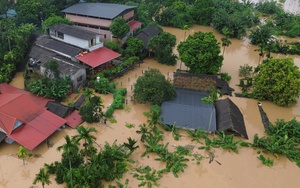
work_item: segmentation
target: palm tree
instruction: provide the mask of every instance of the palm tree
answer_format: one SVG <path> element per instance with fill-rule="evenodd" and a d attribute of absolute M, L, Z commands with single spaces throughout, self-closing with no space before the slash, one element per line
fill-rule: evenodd
<path fill-rule="evenodd" d="M 22 146 L 21 147 L 20 145 L 19 150 L 17 154 L 18 158 L 22 158 L 23 160 L 23 165 L 25 165 L 25 159 L 28 155 L 28 152 L 26 148 Z"/>
<path fill-rule="evenodd" d="M 266 46 L 262 44 L 259 44 L 258 46 L 259 48 L 254 50 L 254 51 L 258 51 L 259 53 L 259 59 L 258 64 L 260 64 L 261 59 L 263 59 L 265 54 L 266 54 L 265 50 Z"/>
<path fill-rule="evenodd" d="M 97 133 L 98 131 L 93 127 L 86 127 L 85 129 L 85 127 L 81 125 L 82 126 L 77 126 L 76 128 L 79 134 L 74 136 L 74 139 L 78 144 L 80 140 L 84 140 L 84 144 L 83 145 L 85 149 L 85 156 L 87 156 L 88 147 L 91 146 L 93 146 L 93 143 L 96 139 L 96 137 L 90 134 L 93 132 Z"/>
<path fill-rule="evenodd" d="M 229 32 L 228 28 L 224 28 L 223 27 L 222 32 L 225 36 L 226 37 L 221 38 L 223 50 L 223 54 L 222 54 L 224 58 L 225 48 L 232 44 L 229 38 L 229 36 L 230 32 Z"/>
<path fill-rule="evenodd" d="M 66 143 L 61 146 L 60 146 L 56 149 L 59 151 L 63 150 L 63 152 L 67 155 L 69 162 L 70 175 L 71 181 L 71 188 L 73 188 L 72 171 L 71 159 L 72 155 L 78 152 L 78 143 L 73 141 L 69 136 L 70 135 L 67 135 L 63 138 L 65 138 Z"/>
<path fill-rule="evenodd" d="M 40 168 L 40 170 L 38 174 L 36 174 L 36 176 L 33 182 L 33 183 L 35 186 L 37 182 L 41 182 L 42 183 L 42 187 L 44 188 L 44 185 L 47 184 L 47 185 L 51 184 L 51 181 L 49 180 L 50 174 L 47 170 L 46 172 L 44 168 Z"/>

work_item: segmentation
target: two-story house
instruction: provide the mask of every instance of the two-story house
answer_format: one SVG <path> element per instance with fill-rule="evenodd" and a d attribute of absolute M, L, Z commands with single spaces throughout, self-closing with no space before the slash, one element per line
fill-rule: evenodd
<path fill-rule="evenodd" d="M 65 9 L 62 11 L 69 20 L 73 22 L 76 26 L 84 28 L 88 30 L 96 32 L 101 35 L 101 41 L 110 41 L 113 37 L 109 29 L 112 23 L 115 18 L 120 17 L 124 18 L 130 27 L 130 32 L 127 34 L 132 34 L 135 30 L 141 27 L 142 23 L 134 20 L 135 16 L 136 6 L 130 6 L 117 4 L 101 3 L 79 3 Z"/>
<path fill-rule="evenodd" d="M 92 51 L 101 47 L 103 47 L 103 44 L 100 39 L 100 34 L 80 28 L 64 24 L 59 24 L 49 29 L 49 33 L 52 38 L 63 42 L 68 44 L 73 45 L 85 50 Z"/>

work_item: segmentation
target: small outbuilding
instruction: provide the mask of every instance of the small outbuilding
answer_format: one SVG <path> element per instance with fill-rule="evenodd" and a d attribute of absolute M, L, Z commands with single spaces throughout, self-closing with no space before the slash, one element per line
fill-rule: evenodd
<path fill-rule="evenodd" d="M 162 107 L 162 112 L 161 116 L 163 124 L 173 126 L 179 127 L 185 129 L 195 130 L 196 129 L 200 129 L 207 132 L 216 132 L 216 115 L 215 108 L 213 104 L 209 104 L 202 102 L 201 98 L 208 97 L 208 92 L 199 91 L 179 88 L 177 88 L 176 91 L 177 95 L 175 99 L 169 101 L 163 102 Z"/>
<path fill-rule="evenodd" d="M 220 131 L 226 131 L 233 132 L 247 139 L 248 139 L 248 137 L 244 121 L 243 115 L 237 106 L 228 98 L 220 100 L 218 100 L 215 104 L 216 112 L 217 130 Z"/>

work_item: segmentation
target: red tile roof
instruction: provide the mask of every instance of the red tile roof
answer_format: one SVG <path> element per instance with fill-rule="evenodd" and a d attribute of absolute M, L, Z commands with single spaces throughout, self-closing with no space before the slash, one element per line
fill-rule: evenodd
<path fill-rule="evenodd" d="M 93 68 L 97 67 L 121 56 L 122 55 L 118 53 L 113 51 L 108 48 L 104 47 L 102 47 L 100 48 L 84 54 L 82 53 L 76 56 L 77 59 Z"/>
<path fill-rule="evenodd" d="M 81 118 L 81 114 L 80 116 L 78 110 L 76 110 L 72 112 L 69 116 L 65 117 L 66 122 L 67 120 L 66 124 L 71 127 L 74 128 L 78 125 L 79 125 L 84 121 Z"/>
<path fill-rule="evenodd" d="M 10 134 L 11 134 L 11 133 L 13 129 L 17 119 L 16 118 L 0 112 L 0 127 L 5 133 Z"/>
<path fill-rule="evenodd" d="M 134 20 L 128 23 L 128 24 L 130 27 L 130 31 L 133 31 L 140 27 L 141 27 L 142 23 Z"/>
<path fill-rule="evenodd" d="M 67 121 L 58 116 L 46 110 L 44 110 L 44 112 L 28 123 L 24 125 L 22 125 L 16 129 L 9 135 L 6 135 L 10 138 L 22 145 L 30 150 L 32 150 L 36 147 L 43 141 L 46 139 L 65 123 Z"/>

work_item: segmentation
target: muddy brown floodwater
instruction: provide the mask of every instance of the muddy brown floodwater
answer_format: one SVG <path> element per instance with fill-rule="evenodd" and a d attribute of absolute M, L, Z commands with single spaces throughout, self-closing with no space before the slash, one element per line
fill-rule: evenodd
<path fill-rule="evenodd" d="M 215 162 L 209 163 L 208 153 L 197 149 L 200 145 L 191 141 L 191 138 L 183 131 L 179 132 L 184 136 L 178 141 L 175 142 L 170 132 L 165 132 L 164 142 L 170 142 L 169 149 L 173 150 L 176 146 L 180 145 L 184 146 L 191 145 L 195 154 L 200 154 L 205 157 L 198 166 L 195 161 L 189 161 L 184 173 L 179 173 L 179 178 L 175 178 L 172 173 L 165 174 L 162 179 L 158 181 L 160 188 L 196 188 L 200 187 L 247 188 L 259 187 L 266 188 L 279 188 L 283 187 L 300 188 L 300 168 L 294 163 L 283 157 L 277 159 L 273 156 L 267 156 L 275 160 L 274 167 L 265 167 L 257 158 L 257 151 L 250 148 L 244 148 L 239 151 L 239 154 L 219 149 L 212 150 L 215 154 L 215 158 L 220 164 Z M 116 110 L 114 114 L 117 123 L 98 123 L 90 124 L 84 123 L 85 126 L 90 126 L 94 127 L 99 131 L 96 135 L 98 144 L 102 147 L 107 142 L 112 144 L 115 140 L 121 144 L 126 141 L 128 137 L 139 140 L 140 136 L 135 133 L 139 125 L 146 122 L 143 112 L 148 111 L 150 106 L 143 104 L 133 104 L 130 100 L 132 93 L 133 85 L 138 77 L 146 70 L 150 68 L 158 68 L 168 78 L 173 79 L 173 72 L 181 65 L 184 70 L 184 66 L 179 60 L 177 66 L 167 66 L 159 64 L 154 59 L 145 59 L 141 65 L 123 76 L 115 80 L 118 84 L 118 87 L 126 87 L 128 92 L 126 97 L 130 111 Z M 0 143 L 0 188 L 27 188 L 31 186 L 35 175 L 44 164 L 53 162 L 60 159 L 60 153 L 55 149 L 64 143 L 63 136 L 67 134 L 71 136 L 76 134 L 75 130 L 68 128 L 56 132 L 48 139 L 55 144 L 51 148 L 47 148 L 46 142 L 41 144 L 32 151 L 32 157 L 26 159 L 26 165 L 22 165 L 22 160 L 17 158 L 16 154 L 19 146 L 16 142 L 10 145 L 5 143 Z M 229 85 L 234 88 L 236 92 L 240 92 L 240 88 L 237 87 L 238 81 L 238 72 L 239 66 L 246 64 L 254 66 L 258 64 L 259 54 L 254 51 L 257 47 L 251 45 L 245 40 L 232 39 L 232 44 L 225 51 L 222 72 L 227 72 L 233 77 Z M 252 141 L 253 135 L 257 132 L 261 137 L 263 134 L 263 127 L 257 106 L 257 101 L 252 99 L 239 98 L 232 96 L 231 99 L 240 109 L 244 115 L 246 127 L 250 141 Z M 262 101 L 264 109 L 268 115 L 271 122 L 279 118 L 288 120 L 300 114 L 299 99 L 297 104 L 288 108 L 277 106 L 269 102 Z M 137 161 L 132 167 L 143 166 L 148 165 L 155 169 L 160 169 L 164 168 L 164 164 L 154 160 L 156 155 L 149 155 L 142 158 L 141 155 L 144 150 L 141 142 L 139 141 L 140 148 L 132 155 L 133 159 Z M 198 31 L 209 32 L 214 32 L 218 41 L 223 37 L 211 27 L 207 27 L 195 25 L 187 31 L 186 36 Z M 184 31 L 175 28 L 163 27 L 164 30 L 176 35 L 178 43 L 184 40 Z M 120 182 L 124 182 L 128 178 L 130 188 L 137 188 L 140 182 L 133 178 L 130 170 Z M 18 73 L 11 84 L 19 88 L 24 88 L 23 84 L 22 73 Z M 112 95 L 100 95 L 104 101 L 105 108 L 113 102 Z M 57 185 L 53 177 L 51 177 L 52 184 L 45 187 L 59 188 L 65 185 Z M 65 103 L 75 100 L 80 96 L 80 93 L 74 93 Z M 288 56 L 293 58 L 297 66 L 300 66 L 300 56 Z M 125 123 L 135 124 L 135 128 L 126 128 Z M 272 54 L 274 57 L 283 58 L 287 56 Z M 173 53 L 177 53 L 176 48 Z M 36 187 L 41 187 L 40 183 Z"/>

